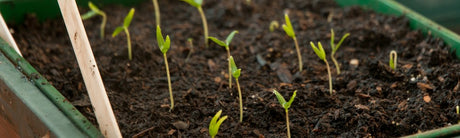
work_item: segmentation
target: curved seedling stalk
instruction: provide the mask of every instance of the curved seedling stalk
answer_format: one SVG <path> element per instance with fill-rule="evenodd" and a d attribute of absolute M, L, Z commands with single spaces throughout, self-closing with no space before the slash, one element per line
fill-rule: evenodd
<path fill-rule="evenodd" d="M 336 45 L 334 41 L 335 41 L 334 37 L 335 33 L 334 35 L 334 31 L 335 30 L 331 29 L 331 43 L 330 41 L 331 46 L 331 50 L 332 50 L 331 54 L 331 58 L 335 65 L 336 66 L 337 74 L 340 74 L 341 73 L 339 64 L 338 63 L 334 56 L 336 52 L 341 45 L 344 40 L 351 34 L 349 33 L 347 33 L 343 36 L 342 37 L 340 41 L 339 41 Z"/>
<path fill-rule="evenodd" d="M 315 46 L 313 42 L 310 42 L 310 44 L 314 51 L 317 56 L 326 63 L 328 73 L 329 81 L 329 86 L 331 96 L 333 92 L 332 85 L 332 79 L 330 69 L 328 62 L 326 58 L 326 54 L 323 48 L 321 43 L 319 41 L 318 43 L 318 47 Z"/>
<path fill-rule="evenodd" d="M 165 64 L 166 68 L 167 76 L 168 80 L 168 84 L 170 96 L 170 100 L 171 104 L 170 111 L 173 110 L 174 106 L 174 102 L 172 90 L 170 75 L 168 62 L 166 54 L 170 47 L 171 42 L 170 41 L 169 35 L 166 36 L 166 39 L 164 39 L 162 35 L 160 26 L 157 25 L 156 33 L 157 41 L 158 45 L 160 49 L 163 54 Z"/>
<path fill-rule="evenodd" d="M 199 12 L 202 19 L 203 26 L 204 32 L 204 36 L 205 46 L 208 47 L 208 30 L 207 21 L 204 13 L 202 8 L 203 2 L 203 0 L 181 0 L 187 3 L 192 6 L 197 8 Z"/>
<path fill-rule="evenodd" d="M 131 45 L 131 41 L 129 32 L 128 28 L 132 20 L 135 11 L 134 7 L 133 9 L 132 7 L 130 11 L 125 18 L 122 26 L 118 26 L 114 31 L 112 34 L 112 37 L 114 37 L 118 35 L 121 31 L 124 31 L 126 33 L 128 46 L 128 56 L 129 60 L 132 60 L 132 54 Z"/>
<path fill-rule="evenodd" d="M 98 7 L 91 2 L 88 2 L 88 5 L 91 10 L 91 11 L 88 12 L 81 16 L 83 20 L 85 20 L 93 17 L 97 15 L 103 16 L 101 17 L 103 18 L 100 26 L 100 36 L 102 40 L 104 37 L 105 31 L 105 27 L 107 19 L 106 13 L 98 8 Z"/>
<path fill-rule="evenodd" d="M 288 36 L 290 37 L 294 40 L 297 53 L 299 64 L 299 70 L 301 73 L 303 66 L 302 64 L 303 64 L 301 55 L 300 51 L 296 37 L 295 33 L 289 18 L 288 14 L 285 14 L 285 21 L 286 23 L 282 25 L 282 27 Z"/>
<path fill-rule="evenodd" d="M 244 121 L 243 120 L 243 109 L 242 96 L 240 87 L 238 79 L 239 78 L 241 73 L 241 69 L 238 69 L 236 65 L 232 56 L 230 56 L 229 61 L 230 61 L 232 74 L 236 81 L 239 95 L 240 114 L 240 122 Z"/>

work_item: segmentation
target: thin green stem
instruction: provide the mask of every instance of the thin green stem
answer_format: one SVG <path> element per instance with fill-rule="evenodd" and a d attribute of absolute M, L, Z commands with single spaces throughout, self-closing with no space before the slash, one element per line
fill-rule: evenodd
<path fill-rule="evenodd" d="M 293 37 L 295 44 L 298 58 L 299 64 L 299 70 L 301 73 L 303 66 L 303 64 L 301 55 L 300 51 L 296 37 Z"/>
<path fill-rule="evenodd" d="M 323 61 L 326 63 L 327 67 L 328 74 L 329 80 L 329 85 L 330 93 L 332 96 L 333 91 L 332 86 L 332 80 L 330 68 L 328 63 L 326 59 Z"/>
<path fill-rule="evenodd" d="M 159 9 L 158 0 L 152 0 L 153 2 L 155 12 L 156 24 L 158 26 L 160 26 L 160 13 Z"/>
<path fill-rule="evenodd" d="M 128 56 L 129 60 L 132 60 L 132 56 L 131 41 L 129 31 L 127 27 L 125 27 L 124 30 L 126 34 L 127 38 L 128 50 Z"/>
<path fill-rule="evenodd" d="M 337 73 L 339 76 L 340 72 L 341 74 L 340 67 L 334 56 L 335 54 L 335 52 L 332 52 L 331 54 L 331 58 L 336 67 Z"/>
<path fill-rule="evenodd" d="M 198 10 L 201 16 L 204 30 L 204 34 L 205 46 L 208 47 L 208 30 L 207 21 L 204 13 L 201 7 L 199 7 Z"/>
<path fill-rule="evenodd" d="M 168 63 L 166 54 L 166 53 L 162 55 L 164 55 L 164 59 L 166 67 L 167 76 L 168 80 L 168 84 L 169 88 L 170 98 L 171 104 L 170 111 L 173 110 L 174 106 L 174 102 L 172 90 L 171 83 L 169 68 L 169 67 Z"/>
<path fill-rule="evenodd" d="M 232 77 L 231 68 L 231 64 L 229 60 L 228 61 L 228 65 L 229 75 L 228 73 L 229 77 L 229 88 L 232 88 Z M 227 52 L 228 58 L 229 59 L 231 55 L 230 54 L 230 50 L 231 49 L 227 48 Z"/>
<path fill-rule="evenodd" d="M 286 120 L 287 128 L 288 138 L 291 138 L 290 130 L 289 119 L 289 114 L 287 109 L 285 109 L 286 115 Z"/>
<path fill-rule="evenodd" d="M 237 78 L 235 79 L 236 81 L 239 94 L 239 98 L 240 112 L 240 124 L 243 120 L 243 111 L 242 96 L 241 91 L 238 79 Z"/>
<path fill-rule="evenodd" d="M 102 40 L 104 38 L 105 30 L 106 23 L 107 19 L 107 17 L 105 13 L 104 12 L 101 16 L 103 17 L 102 22 L 100 28 L 101 26 L 100 30 L 100 34 Z"/>

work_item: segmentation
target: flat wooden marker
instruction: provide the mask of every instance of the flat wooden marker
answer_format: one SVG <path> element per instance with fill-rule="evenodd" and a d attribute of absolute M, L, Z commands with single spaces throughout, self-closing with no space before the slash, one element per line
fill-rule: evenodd
<path fill-rule="evenodd" d="M 75 0 L 58 0 L 59 6 L 75 53 L 88 93 L 101 131 L 104 136 L 108 138 L 122 138 L 121 133 L 119 129 L 114 115 L 107 95 L 98 69 L 92 50 L 77 7 Z"/>
<path fill-rule="evenodd" d="M 21 57 L 22 55 L 17 45 L 10 32 L 8 27 L 7 26 L 7 25 L 4 20 L 4 19 L 0 13 L 0 37 L 6 41 Z"/>

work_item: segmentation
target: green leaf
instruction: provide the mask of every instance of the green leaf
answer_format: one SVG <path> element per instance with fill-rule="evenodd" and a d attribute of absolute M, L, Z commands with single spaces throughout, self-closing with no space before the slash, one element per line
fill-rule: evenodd
<path fill-rule="evenodd" d="M 95 5 L 91 2 L 88 2 L 88 5 L 91 10 L 101 15 L 104 14 L 106 14 L 102 11 Z"/>
<path fill-rule="evenodd" d="M 219 119 L 220 116 L 222 112 L 222 110 L 221 110 L 216 113 L 216 114 L 212 119 L 209 126 L 209 132 L 210 136 L 214 136 L 217 135 L 220 125 L 227 119 L 227 116 L 223 116 L 223 117 Z"/>
<path fill-rule="evenodd" d="M 236 78 L 237 79 L 238 79 L 241 73 L 241 69 L 237 69 L 236 71 L 233 71 L 232 76 Z"/>
<path fill-rule="evenodd" d="M 233 77 L 235 77 L 237 79 L 239 78 L 241 71 L 241 69 L 237 69 L 237 67 L 232 56 L 230 56 L 229 60 L 231 65 L 231 69 Z"/>
<path fill-rule="evenodd" d="M 131 9 L 127 16 L 125 17 L 123 27 L 124 25 L 127 29 L 128 28 L 132 20 L 135 10 L 136 9 L 132 8 Z"/>
<path fill-rule="evenodd" d="M 201 7 L 203 1 L 201 0 L 181 0 L 185 2 L 186 2 L 192 6 L 197 8 Z"/>
<path fill-rule="evenodd" d="M 286 109 L 284 105 L 286 104 L 286 102 L 284 98 L 278 91 L 274 90 L 273 91 L 273 92 L 276 96 L 281 106 Z"/>
<path fill-rule="evenodd" d="M 168 34 L 165 41 L 162 35 L 161 29 L 158 24 L 157 26 L 156 34 L 158 45 L 162 53 L 164 54 L 169 50 L 170 46 L 170 39 Z"/>
<path fill-rule="evenodd" d="M 297 90 L 295 90 L 289 101 L 286 103 L 285 108 L 286 109 L 290 108 L 291 105 L 294 100 L 294 99 L 296 96 L 296 94 Z"/>
<path fill-rule="evenodd" d="M 169 50 L 170 46 L 170 38 L 168 34 L 166 37 L 166 39 L 162 48 L 161 49 L 162 53 L 164 54 Z"/>
<path fill-rule="evenodd" d="M 120 26 L 116 28 L 112 34 L 112 38 L 113 37 L 117 36 L 120 32 L 124 30 L 125 28 L 121 26 Z"/>
<path fill-rule="evenodd" d="M 282 25 L 282 26 L 284 30 L 289 37 L 295 37 L 295 33 L 294 31 L 288 15 L 289 14 L 285 14 L 285 22 L 287 23 Z"/>
<path fill-rule="evenodd" d="M 337 44 L 335 48 L 336 50 L 340 47 L 342 43 L 350 34 L 351 33 L 346 33 L 341 39 L 338 44 Z"/>
<path fill-rule="evenodd" d="M 158 46 L 161 48 L 161 47 L 164 43 L 164 39 L 162 35 L 160 26 L 158 25 L 157 24 L 156 34 Z"/>
<path fill-rule="evenodd" d="M 228 35 L 225 41 L 226 45 L 229 46 L 235 34 L 239 32 L 235 30 L 233 31 L 229 34 L 229 37 Z"/>
<path fill-rule="evenodd" d="M 93 11 L 88 11 L 88 12 L 84 14 L 81 16 L 82 20 L 86 20 L 93 17 L 97 15 L 97 13 Z"/>
<path fill-rule="evenodd" d="M 208 37 L 208 39 L 210 39 L 217 44 L 224 47 L 227 47 L 226 43 L 225 43 L 222 41 L 214 37 Z"/>
<path fill-rule="evenodd" d="M 313 49 L 315 53 L 321 60 L 325 60 L 325 56 L 326 56 L 323 48 L 322 47 L 321 43 L 319 41 L 318 44 L 319 49 L 315 46 L 313 42 L 310 42 L 310 44 Z"/>
<path fill-rule="evenodd" d="M 334 52 L 338 49 L 335 48 L 335 41 L 334 43 L 335 39 L 334 41 L 334 34 L 335 36 L 334 31 L 335 30 L 331 29 L 331 39 L 330 43 L 331 47 L 333 53 L 336 53 Z"/>

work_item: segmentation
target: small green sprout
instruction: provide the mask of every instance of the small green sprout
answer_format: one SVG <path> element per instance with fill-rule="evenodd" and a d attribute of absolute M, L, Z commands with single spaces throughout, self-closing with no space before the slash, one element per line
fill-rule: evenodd
<path fill-rule="evenodd" d="M 232 74 L 236 81 L 239 95 L 240 114 L 240 122 L 244 121 L 243 120 L 243 109 L 242 96 L 240 87 L 238 79 L 240 77 L 241 69 L 238 69 L 236 65 L 232 56 L 230 56 L 229 59 L 231 66 Z"/>
<path fill-rule="evenodd" d="M 290 138 L 291 137 L 290 132 L 289 119 L 289 115 L 288 110 L 290 107 L 296 96 L 296 94 L 297 90 L 296 89 L 288 102 L 286 102 L 286 101 L 282 95 L 278 92 L 275 90 L 273 90 L 273 92 L 276 96 L 278 100 L 281 105 L 285 110 L 286 116 L 286 122 L 287 126 L 288 138 Z"/>
<path fill-rule="evenodd" d="M 121 31 L 125 31 L 126 37 L 127 35 L 128 52 L 128 56 L 129 60 L 132 60 L 131 43 L 130 35 L 129 32 L 128 28 L 132 20 L 135 10 L 134 8 L 131 8 L 130 12 L 127 15 L 124 20 L 124 22 L 122 26 L 118 26 L 114 31 L 112 34 L 112 37 L 114 37 L 118 35 Z"/>
<path fill-rule="evenodd" d="M 285 14 L 285 20 L 286 24 L 283 24 L 282 27 L 288 36 L 292 38 L 294 40 L 296 49 L 299 62 L 299 70 L 301 73 L 303 66 L 302 59 L 298 44 L 295 33 L 290 21 L 288 14 Z"/>
<path fill-rule="evenodd" d="M 189 47 L 190 45 L 190 50 L 185 60 L 185 62 L 189 62 L 188 61 L 192 53 L 194 52 L 193 47 L 193 39 L 192 38 L 188 38 L 187 40 Z"/>
<path fill-rule="evenodd" d="M 274 20 L 270 22 L 270 24 L 269 28 L 270 32 L 272 32 L 276 29 L 279 28 L 279 24 L 278 21 Z"/>
<path fill-rule="evenodd" d="M 347 33 L 346 33 L 337 44 L 335 44 L 334 35 L 334 31 L 335 30 L 331 29 L 331 43 L 330 41 L 332 51 L 331 54 L 331 58 L 335 65 L 337 70 L 337 74 L 340 74 L 341 73 L 339 64 L 338 63 L 335 58 L 335 56 L 334 56 L 336 52 L 341 45 L 344 40 L 351 34 Z"/>
<path fill-rule="evenodd" d="M 160 11 L 159 7 L 158 0 L 152 0 L 153 2 L 154 9 L 155 11 L 156 25 L 159 26 L 160 24 Z"/>
<path fill-rule="evenodd" d="M 396 70 L 397 64 L 397 52 L 394 50 L 393 50 L 390 52 L 390 56 L 389 65 L 391 69 Z"/>
<path fill-rule="evenodd" d="M 218 118 L 221 116 L 222 110 L 218 111 L 212 119 L 209 126 L 209 133 L 212 138 L 214 138 L 217 134 L 220 126 L 223 122 L 224 121 L 227 119 L 227 116 L 223 116 L 222 118 Z"/>
<path fill-rule="evenodd" d="M 326 63 L 327 67 L 328 74 L 329 80 L 329 86 L 331 96 L 333 92 L 332 85 L 332 79 L 329 65 L 326 58 L 326 54 L 323 48 L 321 43 L 319 41 L 318 43 L 318 47 L 315 46 L 313 42 L 310 42 L 310 44 L 314 51 L 317 56 Z"/>
<path fill-rule="evenodd" d="M 235 30 L 234 31 L 230 33 L 227 37 L 225 41 L 222 41 L 214 37 L 210 37 L 207 39 L 210 39 L 219 45 L 225 47 L 225 48 L 227 52 L 227 56 L 229 56 L 226 58 L 230 58 L 231 54 L 230 53 L 230 49 L 229 47 L 230 43 L 232 40 L 235 34 L 239 32 Z M 229 78 L 229 88 L 232 88 L 232 84 L 231 69 L 230 61 L 228 62 Z"/>
<path fill-rule="evenodd" d="M 169 68 L 167 59 L 167 55 L 166 54 L 170 47 L 170 39 L 168 34 L 166 37 L 166 41 L 163 37 L 160 26 L 157 26 L 156 33 L 156 34 L 158 45 L 160 49 L 163 54 L 164 59 L 165 63 L 166 69 L 167 74 L 168 82 L 170 97 L 171 104 L 170 111 L 173 110 L 174 106 L 174 102 L 172 90 L 171 83 Z"/>
<path fill-rule="evenodd" d="M 203 0 L 181 0 L 185 2 L 186 2 L 192 6 L 197 8 L 201 16 L 204 30 L 204 36 L 205 46 L 208 47 L 208 30 L 207 21 L 202 8 Z"/>
<path fill-rule="evenodd" d="M 85 20 L 93 17 L 97 15 L 103 16 L 102 17 L 102 22 L 100 26 L 100 36 L 102 40 L 104 37 L 104 32 L 107 19 L 107 17 L 105 12 L 101 10 L 91 2 L 88 2 L 88 5 L 91 10 L 92 11 L 87 12 L 86 14 L 82 15 L 82 19 Z"/>

